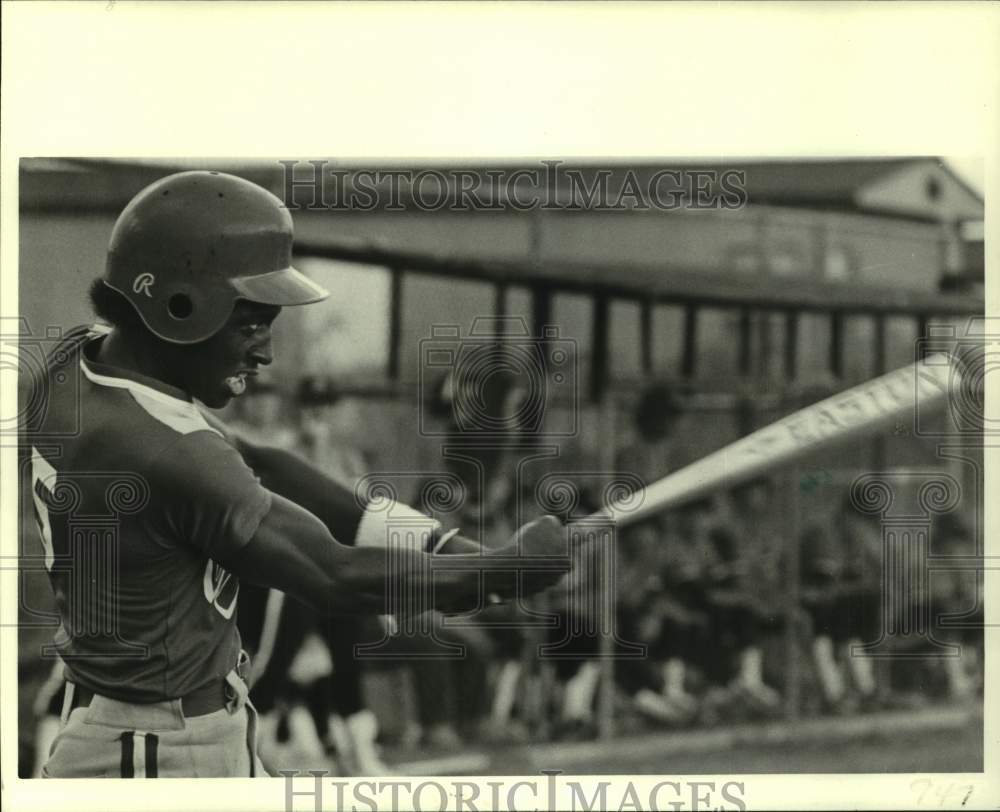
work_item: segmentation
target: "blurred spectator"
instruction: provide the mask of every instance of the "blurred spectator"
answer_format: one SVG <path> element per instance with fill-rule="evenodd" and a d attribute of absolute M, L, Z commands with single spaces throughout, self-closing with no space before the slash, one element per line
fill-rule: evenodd
<path fill-rule="evenodd" d="M 967 699 L 982 691 L 983 644 L 983 620 L 982 571 L 957 568 L 950 570 L 932 571 L 930 577 L 932 634 L 938 641 L 960 646 L 956 656 L 943 657 L 935 660 L 944 675 L 944 690 L 953 699 Z M 930 541 L 932 555 L 942 557 L 974 556 L 976 552 L 976 534 L 957 510 L 949 513 L 936 515 L 932 523 Z"/>
<path fill-rule="evenodd" d="M 333 410 L 338 407 L 341 394 L 331 379 L 320 376 L 305 376 L 300 381 L 296 397 L 298 410 L 295 441 L 303 454 L 330 476 L 352 490 L 359 479 L 372 471 L 374 462 L 357 440 L 357 435 L 334 430 Z"/>
<path fill-rule="evenodd" d="M 810 644 L 814 670 L 822 695 L 823 704 L 826 709 L 837 709 L 843 700 L 846 688 L 843 675 L 835 656 L 835 644 L 832 633 L 836 628 L 839 637 L 840 627 L 833 623 L 837 605 L 836 590 L 842 564 L 840 552 L 837 548 L 833 534 L 827 527 L 811 523 L 802 531 L 800 560 L 801 570 L 801 581 L 800 592 L 803 606 L 810 620 L 813 633 Z"/>
<path fill-rule="evenodd" d="M 848 686 L 839 661 L 845 661 L 856 699 L 865 707 L 878 701 L 876 677 L 872 658 L 852 651 L 855 647 L 878 640 L 880 628 L 882 553 L 881 529 L 877 520 L 855 509 L 848 494 L 842 500 L 831 521 L 832 529 L 816 525 L 808 526 L 803 532 L 801 557 L 803 604 L 812 620 L 814 635 L 812 643 L 813 660 L 827 710 L 843 710 L 851 705 Z"/>
<path fill-rule="evenodd" d="M 764 681 L 764 639 L 779 626 L 780 609 L 775 602 L 777 591 L 767 587 L 777 585 L 780 544 L 770 529 L 773 506 L 773 493 L 769 479 L 756 479 L 735 488 L 726 495 L 726 508 L 709 530 L 707 601 L 712 619 L 712 635 L 719 647 L 723 674 L 734 674 L 728 684 L 730 690 L 756 710 L 772 712 L 780 705 L 780 695 Z"/>
<path fill-rule="evenodd" d="M 639 525 L 620 546 L 618 565 L 620 575 L 617 593 L 619 629 L 622 639 L 647 645 L 647 657 L 642 660 L 622 660 L 615 664 L 619 685 L 632 697 L 637 710 L 645 716 L 664 723 L 690 722 L 699 709 L 698 702 L 689 690 L 690 672 L 698 658 L 699 638 L 708 633 L 708 616 L 703 610 L 700 587 L 701 565 L 697 548 L 688 534 L 669 531 L 662 520 Z"/>
<path fill-rule="evenodd" d="M 701 621 L 685 603 L 687 583 L 692 575 L 690 556 L 684 555 L 690 548 L 685 542 L 671 537 L 669 517 L 661 514 L 620 533 L 618 564 L 620 575 L 616 597 L 619 622 L 617 627 L 625 640 L 648 645 L 646 660 L 622 660 L 617 663 L 616 673 L 620 686 L 631 696 L 636 711 L 663 724 L 689 721 L 697 710 L 697 703 L 686 690 L 685 678 L 691 653 L 690 639 Z M 619 471 L 636 475 L 645 485 L 664 476 L 676 465 L 675 427 L 682 410 L 673 387 L 657 381 L 641 392 L 633 414 L 634 441 L 619 452 L 616 467 Z"/>

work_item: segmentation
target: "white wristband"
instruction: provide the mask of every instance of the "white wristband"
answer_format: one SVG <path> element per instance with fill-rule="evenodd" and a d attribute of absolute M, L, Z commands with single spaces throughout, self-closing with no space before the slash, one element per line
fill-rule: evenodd
<path fill-rule="evenodd" d="M 355 545 L 359 547 L 388 547 L 390 529 L 407 531 L 392 534 L 399 540 L 417 551 L 424 551 L 430 538 L 440 530 L 440 522 L 402 503 L 386 498 L 376 498 L 369 503 L 361 517 L 355 536 Z"/>

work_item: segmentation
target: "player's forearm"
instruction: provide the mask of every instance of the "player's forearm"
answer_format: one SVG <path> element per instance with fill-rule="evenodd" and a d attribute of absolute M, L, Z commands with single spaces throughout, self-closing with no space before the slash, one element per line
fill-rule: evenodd
<path fill-rule="evenodd" d="M 435 608 L 452 612 L 471 609 L 483 604 L 488 594 L 509 600 L 518 592 L 517 574 L 512 568 L 523 561 L 513 551 L 490 558 L 477 554 L 452 554 L 445 559 L 438 557 L 436 567 L 433 555 L 410 549 L 393 550 L 390 557 L 383 548 L 346 548 L 336 559 L 314 560 L 312 564 L 322 577 L 298 580 L 293 590 L 303 600 L 318 610 L 331 614 L 362 614 L 383 613 L 403 615 Z"/>
<path fill-rule="evenodd" d="M 351 553 L 359 552 L 338 543 L 317 518 L 276 494 L 271 509 L 249 543 L 219 562 L 242 580 L 282 591 L 324 614 L 377 614 L 386 600 L 384 588 L 372 589 L 354 582 Z"/>
<path fill-rule="evenodd" d="M 476 605 L 481 594 L 495 593 L 508 598 L 517 593 L 517 576 L 513 570 L 526 564 L 515 543 L 490 555 L 474 554 L 436 556 L 407 547 L 347 547 L 334 540 L 318 518 L 294 503 L 275 494 L 271 508 L 252 540 L 229 560 L 220 562 L 241 578 L 287 592 L 320 611 L 332 614 L 361 614 L 422 611 L 435 606 Z M 529 576 L 539 583 L 555 580 L 552 572 Z M 535 564 L 541 568 L 559 566 L 551 559 Z"/>

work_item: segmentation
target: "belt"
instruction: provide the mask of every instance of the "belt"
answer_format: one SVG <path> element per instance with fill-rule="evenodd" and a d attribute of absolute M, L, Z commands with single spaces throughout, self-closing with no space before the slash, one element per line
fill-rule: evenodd
<path fill-rule="evenodd" d="M 227 683 L 223 681 L 215 681 L 180 698 L 182 713 L 188 718 L 210 714 L 226 707 L 228 699 L 227 694 Z M 70 711 L 82 707 L 88 707 L 96 693 L 77 684 L 67 683 L 66 690 L 73 690 L 73 695 L 70 706 Z"/>

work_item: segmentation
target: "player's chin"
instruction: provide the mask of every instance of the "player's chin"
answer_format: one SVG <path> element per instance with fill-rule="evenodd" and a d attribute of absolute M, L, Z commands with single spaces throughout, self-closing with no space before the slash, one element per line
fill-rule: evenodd
<path fill-rule="evenodd" d="M 234 397 L 230 395 L 211 398 L 203 398 L 199 399 L 203 405 L 211 409 L 220 409 L 226 407 Z"/>
<path fill-rule="evenodd" d="M 213 387 L 210 392 L 206 392 L 198 399 L 206 406 L 213 409 L 222 408 L 228 405 L 237 395 L 224 383 L 217 387 Z"/>

